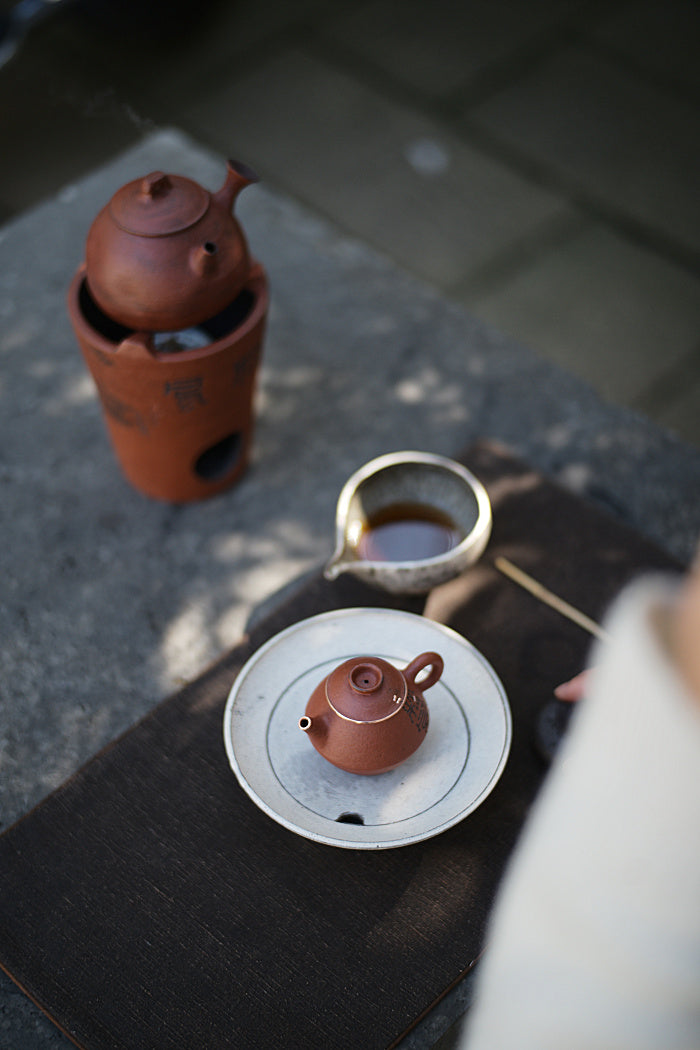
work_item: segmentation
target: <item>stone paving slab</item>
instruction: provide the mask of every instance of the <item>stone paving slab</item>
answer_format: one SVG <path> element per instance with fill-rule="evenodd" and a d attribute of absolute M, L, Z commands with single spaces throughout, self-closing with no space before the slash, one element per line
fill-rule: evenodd
<path fill-rule="evenodd" d="M 617 403 L 648 410 L 654 407 L 654 391 L 666 372 L 687 361 L 697 351 L 700 328 L 700 298 L 698 284 L 685 270 L 592 222 L 528 264 L 520 266 L 510 280 L 503 280 L 492 294 L 465 296 L 464 300 L 477 314 L 511 335 L 516 333 L 532 346 L 540 347 L 548 357 L 595 385 L 602 394 Z"/>
<path fill-rule="evenodd" d="M 666 0 L 662 5 L 656 0 L 636 0 L 635 4 L 625 6 L 617 10 L 600 10 L 596 19 L 582 18 L 581 23 L 589 37 L 606 46 L 616 55 L 632 61 L 653 74 L 661 75 L 670 84 L 676 85 L 683 90 L 689 89 L 697 95 L 700 84 L 700 6 L 693 0 Z"/>
<path fill-rule="evenodd" d="M 290 50 L 182 112 L 181 126 L 219 144 L 228 134 L 232 148 L 242 157 L 252 157 L 267 179 L 334 218 L 337 222 L 414 273 L 444 288 L 461 280 L 473 269 L 546 221 L 566 212 L 566 206 L 555 196 L 510 172 L 505 166 L 474 149 L 417 112 L 395 104 L 360 81 L 302 53 Z"/>
<path fill-rule="evenodd" d="M 553 29 L 567 21 L 568 16 L 586 6 L 577 0 L 532 0 L 526 4 L 513 0 L 480 0 L 466 4 L 461 0 L 433 0 L 428 7 L 423 0 L 402 0 L 399 14 L 395 0 L 375 0 L 350 9 L 323 22 L 320 28 L 321 34 L 365 59 L 417 94 L 437 99 L 455 92 L 467 82 L 485 73 L 491 74 L 494 67 L 501 70 L 522 52 L 536 44 Z"/>
<path fill-rule="evenodd" d="M 281 0 L 267 0 L 263 3 L 204 0 L 201 19 L 186 36 L 167 40 L 142 38 L 136 33 L 114 37 L 99 31 L 99 25 L 77 17 L 56 21 L 44 46 L 51 47 L 55 59 L 76 65 L 79 72 L 97 91 L 109 89 L 141 118 L 164 122 L 174 121 L 182 108 L 207 94 L 223 82 L 232 82 L 278 49 L 281 41 L 307 37 L 311 28 L 328 15 L 328 0 L 298 0 L 293 5 Z M 335 1 L 329 8 L 336 10 Z"/>
<path fill-rule="evenodd" d="M 119 186 L 157 167 L 189 176 L 215 190 L 223 180 L 224 161 L 177 132 L 162 132 L 0 229 L 0 505 L 2 602 L 0 606 L 0 820 L 6 828 L 99 749 L 238 640 L 251 616 L 331 555 L 336 498 L 344 481 L 357 466 L 381 452 L 414 447 L 451 455 L 479 437 L 500 440 L 544 472 L 622 517 L 682 560 L 691 559 L 700 530 L 700 453 L 633 413 L 603 403 L 591 388 L 470 315 L 317 215 L 264 185 L 245 190 L 237 209 L 253 250 L 270 271 L 272 304 L 259 390 L 254 458 L 248 474 L 233 490 L 206 502 L 179 507 L 146 499 L 125 484 L 107 441 L 99 406 L 67 319 L 65 297 L 93 217 Z M 70 1045 L 4 977 L 0 982 L 0 1036 L 12 1050 L 46 1050 Z M 462 988 L 413 1034 L 402 1050 L 432 1046 L 463 1008 Z"/>
<path fill-rule="evenodd" d="M 97 94 L 81 71 L 79 57 L 63 66 L 63 55 L 41 35 L 21 52 L 21 61 L 13 61 L 0 70 L 0 138 L 3 154 L 0 176 L 0 218 L 17 214 L 132 144 L 140 137 L 141 129 L 132 117 L 107 90 Z"/>
<path fill-rule="evenodd" d="M 484 103 L 464 112 L 468 125 L 482 129 L 558 175 L 574 194 L 582 192 L 602 207 L 641 224 L 667 239 L 667 251 L 697 261 L 700 256 L 700 195 L 697 190 L 697 173 L 700 162 L 700 108 L 581 45 L 561 50 Z"/>
<path fill-rule="evenodd" d="M 661 407 L 656 408 L 655 414 L 660 424 L 666 426 L 700 448 L 700 415 L 698 408 L 700 401 L 700 378 L 698 366 L 688 369 L 681 387 L 674 395 L 672 401 Z"/>

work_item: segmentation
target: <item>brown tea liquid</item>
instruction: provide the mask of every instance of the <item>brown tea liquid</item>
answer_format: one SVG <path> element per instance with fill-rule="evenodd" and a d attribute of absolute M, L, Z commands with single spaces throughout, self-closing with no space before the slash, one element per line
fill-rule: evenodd
<path fill-rule="evenodd" d="M 453 520 L 445 513 L 428 506 L 412 503 L 400 503 L 384 508 L 371 517 L 361 531 L 356 546 L 358 556 L 364 560 L 398 562 L 431 558 L 447 552 L 460 542 L 463 536 Z"/>

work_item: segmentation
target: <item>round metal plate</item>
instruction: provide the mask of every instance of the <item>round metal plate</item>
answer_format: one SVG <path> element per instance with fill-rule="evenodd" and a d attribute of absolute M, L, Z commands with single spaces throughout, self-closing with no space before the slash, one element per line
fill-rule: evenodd
<path fill-rule="evenodd" d="M 487 797 L 501 775 L 509 753 L 512 730 L 511 715 L 504 689 L 490 664 L 469 642 L 447 627 L 414 614 L 385 609 L 355 608 L 325 613 L 297 623 L 267 641 L 242 668 L 230 691 L 224 715 L 224 742 L 231 767 L 244 790 L 264 812 L 291 831 L 318 842 L 353 849 L 381 849 L 411 844 L 435 836 L 465 818 Z M 439 652 L 446 664 L 440 681 L 425 692 L 431 718 L 427 737 L 417 751 L 395 770 L 376 776 L 351 775 L 331 765 L 317 752 L 297 724 L 312 691 L 340 662 L 357 656 L 380 656 L 401 668 L 426 649 Z"/>

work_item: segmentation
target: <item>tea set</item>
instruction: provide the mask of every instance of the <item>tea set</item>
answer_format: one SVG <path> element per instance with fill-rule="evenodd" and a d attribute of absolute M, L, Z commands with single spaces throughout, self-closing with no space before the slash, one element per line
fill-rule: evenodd
<path fill-rule="evenodd" d="M 500 777 L 510 748 L 511 718 L 503 687 L 489 664 L 466 639 L 442 625 L 415 614 L 388 609 L 340 609 L 296 623 L 263 645 L 241 670 L 229 694 L 224 721 L 224 739 L 230 763 L 245 791 L 269 816 L 298 834 L 328 844 L 354 849 L 402 846 L 435 835 L 468 815 L 487 795 Z M 343 486 L 337 503 L 335 549 L 323 572 L 328 580 L 349 573 L 388 593 L 421 594 L 465 571 L 479 559 L 489 540 L 492 522 L 490 501 L 483 485 L 464 466 L 440 455 L 403 450 L 381 456 L 360 467 Z"/>
<path fill-rule="evenodd" d="M 296 624 L 258 649 L 235 679 L 226 706 L 223 734 L 230 763 L 244 789 L 268 814 L 301 835 L 352 848 L 383 848 L 425 838 L 460 819 L 484 798 L 500 774 L 510 742 L 510 717 L 504 693 L 492 669 L 464 638 L 425 618 L 382 608 L 340 610 Z M 121 187 L 97 214 L 87 234 L 84 259 L 69 292 L 69 314 L 104 405 L 106 421 L 126 477 L 148 495 L 180 502 L 202 498 L 234 482 L 245 468 L 252 421 L 252 392 L 267 310 L 267 283 L 263 267 L 253 260 L 234 208 L 239 193 L 258 179 L 247 165 L 229 159 L 223 186 L 213 194 L 189 178 L 156 170 Z M 484 486 L 461 464 L 433 453 L 405 451 L 380 456 L 361 466 L 344 484 L 336 506 L 335 549 L 323 572 L 328 581 L 347 573 L 391 594 L 424 594 L 474 565 L 488 544 L 492 523 L 490 502 Z"/>
<path fill-rule="evenodd" d="M 242 788 L 267 815 L 296 834 L 321 843 L 351 849 L 386 849 L 423 841 L 455 825 L 482 803 L 500 778 L 511 746 L 511 716 L 504 689 L 492 666 L 468 640 L 445 625 L 408 611 L 377 607 L 353 607 L 333 610 L 296 622 L 269 639 L 248 659 L 233 683 L 224 712 L 223 733 L 228 760 Z"/>

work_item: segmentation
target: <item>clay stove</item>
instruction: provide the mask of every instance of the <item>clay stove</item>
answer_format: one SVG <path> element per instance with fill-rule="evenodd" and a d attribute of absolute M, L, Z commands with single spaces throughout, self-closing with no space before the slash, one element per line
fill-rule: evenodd
<path fill-rule="evenodd" d="M 116 456 L 127 479 L 146 495 L 175 503 L 204 499 L 235 484 L 247 467 L 252 440 L 254 394 L 268 308 L 268 281 L 262 265 L 251 259 L 246 239 L 232 211 L 239 192 L 257 178 L 246 166 L 229 161 L 224 186 L 212 195 L 190 179 L 156 171 L 121 188 L 95 218 L 87 237 L 85 262 L 77 269 L 68 293 L 68 312 L 84 358 L 95 382 Z"/>

